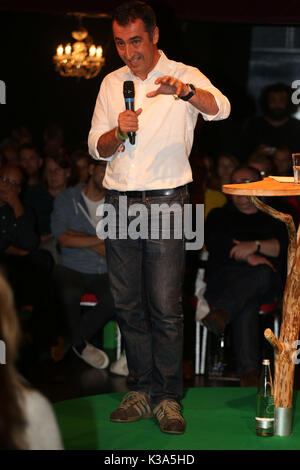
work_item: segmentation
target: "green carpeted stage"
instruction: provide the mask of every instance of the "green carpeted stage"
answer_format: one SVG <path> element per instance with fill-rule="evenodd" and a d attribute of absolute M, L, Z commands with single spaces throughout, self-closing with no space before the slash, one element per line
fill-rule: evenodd
<path fill-rule="evenodd" d="M 54 408 L 62 434 L 66 450 L 218 450 L 300 450 L 300 413 L 297 406 L 297 391 L 294 392 L 295 404 L 294 411 L 293 434 L 288 437 L 280 437 L 276 436 L 264 438 L 255 435 L 255 407 L 256 389 L 250 388 L 229 387 L 223 388 L 194 388 L 186 389 L 182 402 L 184 409 L 183 413 L 187 423 L 186 433 L 182 435 L 169 435 L 161 432 L 154 419 L 143 420 L 133 423 L 111 423 L 108 416 L 119 404 L 123 394 L 119 393 L 105 394 L 56 403 Z"/>

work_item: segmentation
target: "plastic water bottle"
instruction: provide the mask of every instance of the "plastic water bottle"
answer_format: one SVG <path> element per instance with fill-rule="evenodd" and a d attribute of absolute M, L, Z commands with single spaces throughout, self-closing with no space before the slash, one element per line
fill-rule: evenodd
<path fill-rule="evenodd" d="M 264 359 L 262 363 L 262 370 L 261 375 L 259 381 L 258 389 L 256 399 L 256 434 L 259 436 L 263 436 L 265 437 L 272 436 L 274 432 L 274 398 L 273 385 L 271 373 L 270 368 L 270 362 L 268 359 Z"/>

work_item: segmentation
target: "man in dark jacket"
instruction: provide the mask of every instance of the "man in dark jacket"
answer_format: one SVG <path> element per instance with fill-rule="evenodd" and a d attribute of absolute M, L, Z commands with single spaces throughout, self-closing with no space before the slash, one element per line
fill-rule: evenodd
<path fill-rule="evenodd" d="M 209 254 L 207 274 L 207 288 L 205 296 L 211 307 L 211 311 L 202 321 L 210 330 L 217 334 L 224 332 L 226 324 L 231 324 L 238 368 L 238 372 L 241 377 L 241 384 L 253 385 L 256 380 L 260 364 L 260 345 L 259 308 L 261 304 L 280 298 L 286 271 L 287 232 L 284 224 L 256 208 L 248 197 L 233 195 L 231 201 L 223 207 L 215 209 L 208 216 L 205 229 L 205 244 Z M 232 183 L 239 183 L 259 180 L 260 176 L 256 170 L 251 168 L 241 168 L 234 171 L 232 178 Z"/>

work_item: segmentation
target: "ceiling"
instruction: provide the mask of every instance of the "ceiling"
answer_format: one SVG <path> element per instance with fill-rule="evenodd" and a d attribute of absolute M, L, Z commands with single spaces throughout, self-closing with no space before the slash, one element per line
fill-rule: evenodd
<path fill-rule="evenodd" d="M 160 0 L 159 2 L 154 0 L 148 2 L 155 7 L 163 8 L 165 14 L 169 11 L 171 15 L 183 19 L 209 21 L 244 22 L 259 23 L 300 23 L 300 0 L 272 0 L 253 0 L 250 2 L 231 0 L 215 0 L 213 3 L 206 0 L 188 0 L 184 2 L 177 2 L 173 0 Z M 0 11 L 48 13 L 57 14 L 72 11 L 80 12 L 81 11 L 97 13 L 109 13 L 120 1 L 112 0 L 108 1 L 98 0 L 85 0 L 85 2 L 77 0 L 57 0 L 45 1 L 37 4 L 36 0 L 13 0 L 1 0 Z"/>

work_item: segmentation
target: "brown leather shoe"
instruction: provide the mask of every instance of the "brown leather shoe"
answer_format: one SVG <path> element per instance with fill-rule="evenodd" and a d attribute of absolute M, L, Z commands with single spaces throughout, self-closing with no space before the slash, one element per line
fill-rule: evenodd
<path fill-rule="evenodd" d="M 186 424 L 184 419 L 181 413 L 181 405 L 174 400 L 166 399 L 162 401 L 154 408 L 153 413 L 159 423 L 160 429 L 162 432 L 174 434 L 181 434 L 185 432 Z"/>
<path fill-rule="evenodd" d="M 221 309 L 215 309 L 202 319 L 202 323 L 207 327 L 207 329 L 216 335 L 220 335 L 220 334 L 224 333 L 228 318 L 229 318 L 229 314 L 227 310 Z"/>
<path fill-rule="evenodd" d="M 144 393 L 136 391 L 129 391 L 124 397 L 119 408 L 112 412 L 110 416 L 110 421 L 115 422 L 134 422 L 144 418 L 149 418 L 153 417 L 148 396 Z"/>

